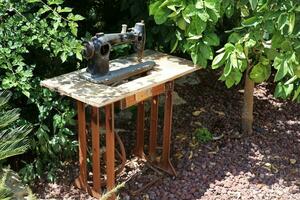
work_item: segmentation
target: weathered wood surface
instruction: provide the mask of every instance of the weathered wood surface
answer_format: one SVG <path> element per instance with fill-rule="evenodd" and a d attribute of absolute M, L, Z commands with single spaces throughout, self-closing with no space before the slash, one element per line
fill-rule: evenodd
<path fill-rule="evenodd" d="M 167 82 L 188 74 L 201 68 L 195 66 L 191 61 L 181 58 L 158 52 L 149 50 L 146 50 L 143 61 L 153 61 L 157 64 L 152 71 L 147 75 L 117 86 L 109 86 L 98 84 L 96 84 L 80 78 L 79 73 L 83 72 L 85 69 L 80 70 L 42 81 L 41 85 L 59 93 L 70 97 L 95 107 L 100 107 L 124 99 L 124 98 Z M 137 63 L 135 55 L 110 61 L 110 65 L 112 70 L 120 69 L 129 65 L 132 65 Z"/>

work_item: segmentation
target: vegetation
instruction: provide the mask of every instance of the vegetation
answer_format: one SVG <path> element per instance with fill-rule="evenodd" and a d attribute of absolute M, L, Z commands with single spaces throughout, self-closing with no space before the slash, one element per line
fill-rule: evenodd
<path fill-rule="evenodd" d="M 196 0 L 192 1 L 162 0 L 151 1 L 149 9 L 149 14 L 154 16 L 155 22 L 169 27 L 177 34 L 168 35 L 169 40 L 172 47 L 171 52 L 178 51 L 188 52 L 195 64 L 206 67 L 208 60 L 212 60 L 211 65 L 213 70 L 224 66 L 220 80 L 225 82 L 226 86 L 229 88 L 240 83 L 245 74 L 244 106 L 242 117 L 242 125 L 244 133 L 252 134 L 253 110 L 253 99 L 254 83 L 260 83 L 269 79 L 272 69 L 277 71 L 274 80 L 277 84 L 274 96 L 286 99 L 290 97 L 294 100 L 300 101 L 299 73 L 300 37 L 300 33 L 299 14 L 300 6 L 297 0 L 290 1 L 246 0 L 239 1 L 225 0 L 220 1 L 214 0 Z M 218 55 L 214 56 L 214 52 L 212 47 L 220 45 L 220 40 L 225 41 L 222 48 L 217 51 Z M 220 37 L 218 33 L 222 33 Z"/>
<path fill-rule="evenodd" d="M 0 89 L 10 89 L 13 93 L 13 97 L 12 106 L 20 107 L 22 110 L 22 117 L 25 123 L 30 123 L 34 125 L 34 132 L 30 139 L 31 149 L 30 153 L 34 156 L 34 160 L 27 165 L 21 172 L 25 180 L 29 181 L 43 174 L 44 169 L 48 170 L 47 174 L 49 179 L 53 179 L 55 167 L 63 158 L 70 157 L 76 152 L 76 142 L 72 138 L 74 134 L 67 125 L 73 124 L 73 117 L 75 113 L 69 102 L 45 89 L 42 89 L 39 85 L 40 80 L 72 70 L 76 69 L 76 62 L 75 57 L 80 60 L 82 47 L 80 40 L 76 40 L 78 21 L 84 18 L 72 13 L 72 8 L 62 6 L 63 0 L 50 0 L 46 1 L 38 0 L 23 0 L 19 1 L 7 0 L 1 0 L 0 5 Z M 69 64 L 65 63 L 68 58 L 70 58 Z"/>
<path fill-rule="evenodd" d="M 18 122 L 20 109 L 15 109 L 17 108 L 11 109 L 7 108 L 7 103 L 11 97 L 11 93 L 4 91 L 0 91 L 0 168 L 1 166 L 0 175 L 0 199 L 10 199 L 13 195 L 10 189 L 5 184 L 8 174 L 8 170 L 4 170 L 3 166 L 7 158 L 21 154 L 22 154 L 27 150 L 29 146 L 29 142 L 27 136 L 31 130 L 30 126 L 26 125 L 21 125 L 19 126 L 15 124 Z"/>
<path fill-rule="evenodd" d="M 196 140 L 202 143 L 207 143 L 213 140 L 213 134 L 206 128 L 199 128 L 195 130 L 195 136 Z"/>

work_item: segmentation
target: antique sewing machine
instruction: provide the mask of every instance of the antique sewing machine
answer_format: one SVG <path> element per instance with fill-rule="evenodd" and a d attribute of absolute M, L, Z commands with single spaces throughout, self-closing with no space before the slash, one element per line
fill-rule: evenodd
<path fill-rule="evenodd" d="M 102 84 L 111 84 L 115 82 L 123 80 L 136 75 L 153 69 L 155 62 L 151 61 L 143 62 L 142 61 L 146 38 L 145 26 L 143 22 L 136 23 L 135 26 L 127 31 L 127 25 L 122 25 L 121 33 L 112 33 L 110 34 L 98 33 L 89 41 L 84 43 L 84 47 L 83 54 L 87 61 L 87 68 L 86 72 L 81 73 L 80 76 L 85 79 L 92 82 Z M 138 64 L 130 65 L 116 70 L 110 71 L 109 57 L 112 46 L 121 44 L 133 44 L 134 48 L 137 53 L 137 58 Z"/>

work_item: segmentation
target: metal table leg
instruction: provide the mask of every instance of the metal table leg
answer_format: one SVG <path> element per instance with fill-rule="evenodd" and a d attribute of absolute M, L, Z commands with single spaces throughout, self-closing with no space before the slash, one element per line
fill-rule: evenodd
<path fill-rule="evenodd" d="M 137 123 L 136 140 L 136 146 L 134 152 L 136 155 L 137 156 L 141 158 L 144 158 L 144 120 L 145 116 L 144 107 L 144 101 L 141 101 L 143 102 L 138 103 L 137 112 Z"/>
<path fill-rule="evenodd" d="M 115 185 L 115 144 L 114 125 L 114 105 L 112 104 L 110 104 L 105 106 L 106 120 L 106 159 L 107 179 L 107 189 L 110 190 L 114 189 Z M 115 194 L 109 199 L 115 199 Z"/>
<path fill-rule="evenodd" d="M 158 116 L 158 102 L 159 96 L 157 95 L 158 96 L 153 96 L 151 100 L 151 115 L 150 130 L 149 147 L 149 153 L 150 159 L 151 161 L 155 161 L 156 156 L 157 140 L 157 134 Z"/>
<path fill-rule="evenodd" d="M 100 171 L 100 140 L 99 121 L 99 111 L 97 107 L 92 107 L 91 120 L 92 141 L 92 161 L 93 181 L 93 186 L 92 195 L 97 198 L 100 198 L 101 194 Z"/>
<path fill-rule="evenodd" d="M 78 117 L 78 132 L 79 152 L 79 161 L 80 169 L 79 176 L 75 181 L 75 185 L 79 188 L 83 190 L 88 191 L 87 178 L 87 151 L 86 132 L 86 128 L 85 109 L 85 105 L 83 102 L 77 101 Z"/>
<path fill-rule="evenodd" d="M 172 117 L 172 93 L 174 89 L 174 81 L 169 81 L 171 82 L 166 83 L 165 101 L 164 114 L 164 119 L 163 138 L 163 146 L 162 159 L 160 164 L 161 168 L 168 172 L 168 173 L 176 176 L 176 172 L 170 160 L 170 149 L 171 137 Z"/>

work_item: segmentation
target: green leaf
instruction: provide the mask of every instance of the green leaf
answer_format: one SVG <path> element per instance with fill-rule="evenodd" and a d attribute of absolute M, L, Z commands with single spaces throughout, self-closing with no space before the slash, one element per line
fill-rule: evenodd
<path fill-rule="evenodd" d="M 81 62 L 83 58 L 82 59 L 82 55 L 81 51 L 77 51 L 76 54 L 76 58 L 80 60 Z"/>
<path fill-rule="evenodd" d="M 292 34 L 293 31 L 295 26 L 295 21 L 296 17 L 295 13 L 290 13 L 289 16 L 289 28 L 288 33 L 291 34 Z"/>
<path fill-rule="evenodd" d="M 49 5 L 59 5 L 63 3 L 65 1 L 63 0 L 49 0 L 47 1 Z"/>
<path fill-rule="evenodd" d="M 213 58 L 213 52 L 210 46 L 209 46 L 202 44 L 199 49 L 205 59 L 207 59 L 212 60 Z"/>
<path fill-rule="evenodd" d="M 237 68 L 235 69 L 239 68 L 237 55 L 234 51 L 230 56 L 230 60 L 232 67 Z"/>
<path fill-rule="evenodd" d="M 58 13 L 63 13 L 67 12 L 65 13 L 72 12 L 73 9 L 69 7 L 63 7 L 65 8 L 58 7 L 57 10 Z"/>
<path fill-rule="evenodd" d="M 280 31 L 281 29 L 281 33 L 283 33 L 283 30 L 286 25 L 288 25 L 288 17 L 287 13 L 281 13 L 277 21 L 277 24 Z"/>
<path fill-rule="evenodd" d="M 230 43 L 226 43 L 224 47 L 226 52 L 229 53 L 233 52 L 235 50 L 235 46 L 234 45 Z"/>
<path fill-rule="evenodd" d="M 239 69 L 242 73 L 243 72 L 247 69 L 248 63 L 246 59 L 242 59 L 240 63 L 242 63 L 239 65 Z"/>
<path fill-rule="evenodd" d="M 67 18 L 68 20 L 73 21 L 79 21 L 85 19 L 83 16 L 77 14 L 75 15 L 71 13 L 70 12 Z"/>
<path fill-rule="evenodd" d="M 258 2 L 257 0 L 249 0 L 251 7 L 252 10 L 255 10 L 257 6 Z"/>
<path fill-rule="evenodd" d="M 205 22 L 207 22 L 210 16 L 209 15 L 206 11 L 205 9 L 202 9 L 197 12 L 197 13 L 200 19 L 204 21 Z"/>
<path fill-rule="evenodd" d="M 187 38 L 187 40 L 198 40 L 203 37 L 201 36 L 203 35 L 197 35 Z"/>
<path fill-rule="evenodd" d="M 297 90 L 295 92 L 292 100 L 295 101 L 298 97 L 300 93 L 300 85 Z"/>
<path fill-rule="evenodd" d="M 294 85 L 293 84 L 285 85 L 280 82 L 279 82 L 276 87 L 275 90 L 275 94 L 273 95 L 277 98 L 281 98 L 285 99 L 289 97 L 291 94 L 294 88 Z"/>
<path fill-rule="evenodd" d="M 161 5 L 161 1 L 155 1 L 154 3 L 150 4 L 149 9 L 149 15 L 155 15 L 156 11 L 159 10 L 159 6 Z"/>
<path fill-rule="evenodd" d="M 235 32 L 234 32 L 231 34 L 230 35 L 228 39 L 228 42 L 233 43 L 237 43 L 241 38 L 240 34 L 239 34 Z"/>
<path fill-rule="evenodd" d="M 249 39 L 249 40 L 245 42 L 245 47 L 247 48 L 251 48 L 255 46 L 256 45 L 256 41 L 252 39 Z"/>
<path fill-rule="evenodd" d="M 178 27 L 182 30 L 186 30 L 186 25 L 187 27 L 186 21 L 182 18 L 180 18 L 177 22 Z"/>
<path fill-rule="evenodd" d="M 281 80 L 281 79 L 285 77 L 288 72 L 288 66 L 286 60 L 282 60 L 282 61 L 279 66 L 279 68 L 275 76 L 275 77 L 274 81 L 276 82 Z M 274 63 L 275 65 L 275 60 Z"/>
<path fill-rule="evenodd" d="M 225 52 L 224 52 L 220 54 L 215 57 L 212 62 L 212 69 L 216 69 L 220 67 L 224 64 L 226 56 L 224 55 L 226 55 Z"/>
<path fill-rule="evenodd" d="M 225 84 L 227 87 L 228 88 L 230 88 L 234 85 L 235 81 L 230 75 L 227 79 L 226 77 Z"/>
<path fill-rule="evenodd" d="M 277 32 L 273 35 L 271 45 L 272 43 L 272 48 L 280 48 L 283 41 L 284 41 L 284 37 L 278 32 Z"/>
<path fill-rule="evenodd" d="M 196 5 L 195 3 L 195 7 L 198 9 L 200 9 L 204 8 L 204 5 L 203 0 L 197 0 Z"/>
<path fill-rule="evenodd" d="M 154 19 L 157 25 L 158 24 L 162 24 L 166 22 L 168 18 L 169 13 L 170 15 L 170 10 L 168 9 L 162 8 L 164 9 L 159 9 L 155 12 Z"/>
<path fill-rule="evenodd" d="M 204 43 L 210 46 L 218 46 L 220 43 L 219 36 L 218 38 L 217 34 L 213 33 L 208 33 L 210 34 L 205 34 L 203 38 Z"/>
<path fill-rule="evenodd" d="M 74 36 L 77 36 L 77 30 L 78 32 L 77 26 L 78 28 L 78 24 L 74 22 L 69 22 L 68 24 L 69 28 L 70 26 L 71 32 Z"/>
<path fill-rule="evenodd" d="M 41 2 L 41 0 L 25 0 L 29 3 Z"/>
<path fill-rule="evenodd" d="M 243 75 L 243 73 L 241 73 L 241 72 L 237 70 L 233 70 L 231 74 L 231 75 L 235 82 L 235 86 L 236 85 L 239 83 L 240 83 L 241 79 Z"/>
<path fill-rule="evenodd" d="M 225 66 L 224 71 L 223 73 L 226 78 L 231 72 L 232 70 L 232 64 L 229 62 L 227 62 Z"/>
<path fill-rule="evenodd" d="M 38 14 L 42 15 L 43 14 L 51 10 L 52 9 L 48 6 L 46 6 L 44 5 L 43 7 L 39 9 Z"/>
<path fill-rule="evenodd" d="M 271 74 L 271 69 L 270 65 L 264 65 L 261 63 L 259 63 L 253 67 L 250 73 L 250 80 L 251 78 L 254 82 L 259 83 L 260 83 L 267 80 Z"/>
<path fill-rule="evenodd" d="M 179 41 L 176 37 L 176 40 L 172 48 L 170 53 L 173 53 L 176 49 L 178 45 L 178 41 Z"/>
<path fill-rule="evenodd" d="M 254 26 L 255 27 L 262 22 L 262 19 L 257 16 L 253 16 L 253 17 L 248 18 L 242 21 L 242 23 L 241 23 L 243 27 L 250 27 Z"/>
<path fill-rule="evenodd" d="M 60 56 L 61 59 L 63 63 L 67 60 L 67 56 L 65 52 L 63 52 Z"/>
<path fill-rule="evenodd" d="M 229 18 L 231 18 L 233 16 L 235 9 L 234 11 L 234 7 L 235 6 L 231 5 L 230 6 L 229 5 L 225 11 L 226 16 Z"/>
<path fill-rule="evenodd" d="M 191 54 L 191 58 L 192 58 L 194 64 L 197 64 L 198 62 L 198 57 L 197 53 L 193 51 Z"/>
<path fill-rule="evenodd" d="M 288 85 L 292 83 L 298 79 L 298 78 L 295 74 L 294 76 L 284 83 L 284 85 Z"/>

